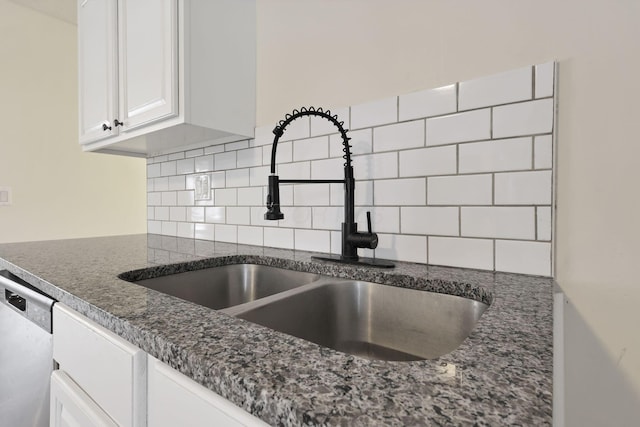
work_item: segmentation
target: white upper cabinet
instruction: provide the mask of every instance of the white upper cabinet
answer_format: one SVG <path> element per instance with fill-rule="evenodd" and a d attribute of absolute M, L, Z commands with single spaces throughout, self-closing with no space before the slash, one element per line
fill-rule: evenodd
<path fill-rule="evenodd" d="M 118 71 L 116 58 L 117 50 L 117 10 L 115 1 L 101 0 L 80 0 L 78 8 L 78 43 L 79 65 L 79 136 L 82 144 L 107 138 L 118 135 L 118 128 L 113 126 L 112 117 L 116 118 L 118 113 L 117 94 L 117 77 Z"/>
<path fill-rule="evenodd" d="M 173 0 L 131 0 L 121 2 L 122 8 L 119 18 L 119 24 L 120 102 L 121 121 L 125 123 L 128 131 L 165 118 L 176 116 L 178 112 L 177 93 L 178 89 L 177 26 L 177 3 Z"/>
<path fill-rule="evenodd" d="M 255 0 L 78 0 L 78 14 L 80 142 L 85 150 L 137 156 L 146 156 L 193 147 L 235 141 L 253 137 L 255 122 L 256 23 Z"/>

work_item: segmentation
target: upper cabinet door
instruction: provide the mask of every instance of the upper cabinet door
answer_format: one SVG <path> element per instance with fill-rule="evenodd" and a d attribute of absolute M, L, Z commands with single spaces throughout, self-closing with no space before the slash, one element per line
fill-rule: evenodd
<path fill-rule="evenodd" d="M 120 120 L 124 123 L 123 128 L 125 132 L 178 114 L 178 60 L 177 43 L 178 37 L 177 0 L 120 0 L 119 18 L 120 22 L 119 46 L 120 74 L 120 109 L 122 116 Z"/>
<path fill-rule="evenodd" d="M 113 125 L 117 115 L 118 104 L 117 99 L 117 4 L 115 0 L 78 0 L 78 7 L 79 95 L 79 135 L 81 143 L 91 142 L 113 136 L 118 134 L 118 127 Z"/>

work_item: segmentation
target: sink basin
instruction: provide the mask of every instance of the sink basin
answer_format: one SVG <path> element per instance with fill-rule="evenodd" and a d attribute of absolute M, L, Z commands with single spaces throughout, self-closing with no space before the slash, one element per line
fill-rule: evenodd
<path fill-rule="evenodd" d="M 361 281 L 329 281 L 325 278 L 313 284 L 276 296 L 228 310 L 228 314 L 340 351 L 372 359 L 406 361 L 436 358 L 454 350 L 466 339 L 487 307 L 484 303 L 456 296 L 396 287 Z"/>
<path fill-rule="evenodd" d="M 301 286 L 315 281 L 321 276 L 311 273 L 301 272 L 254 264 L 234 264 L 145 279 L 133 282 L 139 285 L 208 307 L 214 309 L 220 309 L 246 303 L 261 298 Z"/>

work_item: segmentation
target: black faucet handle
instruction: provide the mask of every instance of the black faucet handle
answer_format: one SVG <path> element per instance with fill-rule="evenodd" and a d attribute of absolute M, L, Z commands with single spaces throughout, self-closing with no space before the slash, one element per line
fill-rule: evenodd
<path fill-rule="evenodd" d="M 371 234 L 372 234 L 372 229 L 371 216 L 371 212 L 369 211 L 368 210 L 366 214 L 367 218 L 367 225 L 368 233 Z"/>

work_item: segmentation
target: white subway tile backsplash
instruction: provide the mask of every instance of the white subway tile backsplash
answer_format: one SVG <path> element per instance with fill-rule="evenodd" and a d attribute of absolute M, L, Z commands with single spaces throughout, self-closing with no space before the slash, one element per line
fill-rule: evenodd
<path fill-rule="evenodd" d="M 395 260 L 401 260 L 410 262 L 427 263 L 427 240 L 426 236 L 414 236 L 395 234 L 380 234 L 378 246 L 375 251 L 376 258 Z"/>
<path fill-rule="evenodd" d="M 491 113 L 490 109 L 484 109 L 427 119 L 426 124 L 426 146 L 442 145 L 459 142 L 490 139 L 491 135 Z"/>
<path fill-rule="evenodd" d="M 176 173 L 176 165 L 177 167 L 176 161 L 168 161 L 170 162 L 165 162 L 161 163 L 161 176 L 166 176 L 175 175 Z"/>
<path fill-rule="evenodd" d="M 401 232 L 408 234 L 436 235 L 445 236 L 459 236 L 459 211 L 458 207 L 401 207 Z"/>
<path fill-rule="evenodd" d="M 542 207 L 537 207 L 537 240 L 551 241 L 552 236 L 552 222 L 551 215 L 552 215 L 550 206 L 544 206 Z"/>
<path fill-rule="evenodd" d="M 532 67 L 527 67 L 463 82 L 459 83 L 459 110 L 466 110 L 521 101 L 532 99 L 532 75 L 533 77 Z"/>
<path fill-rule="evenodd" d="M 357 105 L 351 107 L 351 128 L 357 129 L 393 123 L 397 121 L 397 116 L 398 110 L 397 108 L 398 100 L 397 96 L 389 98 Z"/>
<path fill-rule="evenodd" d="M 500 171 L 526 170 L 531 168 L 532 160 L 531 136 L 530 137 L 518 138 L 462 144 L 459 145 L 459 173 L 465 173 L 491 172 Z"/>
<path fill-rule="evenodd" d="M 205 208 L 203 207 L 187 207 L 186 210 L 187 221 L 194 222 L 194 223 L 203 222 L 205 221 Z"/>
<path fill-rule="evenodd" d="M 154 186 L 154 190 L 157 191 L 168 191 L 169 189 L 169 177 L 159 177 L 153 179 Z"/>
<path fill-rule="evenodd" d="M 414 121 L 400 123 L 379 127 L 373 129 L 373 146 L 374 152 L 391 151 L 395 151 L 410 148 L 423 147 L 425 144 L 425 124 L 424 120 L 416 120 Z"/>
<path fill-rule="evenodd" d="M 329 184 L 298 184 L 293 187 L 294 204 L 297 206 L 327 206 L 330 204 L 329 189 Z"/>
<path fill-rule="evenodd" d="M 294 233 L 293 229 L 282 228 L 272 227 L 264 227 L 264 246 L 270 247 L 290 249 L 294 249 Z"/>
<path fill-rule="evenodd" d="M 185 157 L 185 153 L 183 152 L 178 152 L 176 153 L 172 153 L 167 155 L 167 160 L 177 160 L 182 159 Z"/>
<path fill-rule="evenodd" d="M 297 140 L 293 142 L 293 161 L 301 161 L 317 159 L 324 159 L 329 157 L 329 139 L 327 135 L 318 137 L 301 140 Z"/>
<path fill-rule="evenodd" d="M 341 207 L 336 207 L 332 206 L 330 207 L 327 206 L 323 207 L 313 207 L 313 223 L 312 225 L 314 229 L 337 230 L 341 230 L 341 225 L 344 221 L 344 209 Z M 309 215 L 309 220 L 311 223 L 311 215 Z"/>
<path fill-rule="evenodd" d="M 357 180 L 393 178 L 398 177 L 398 157 L 397 152 L 386 152 L 388 153 L 371 154 L 352 157 L 352 163 L 354 171 L 354 178 Z"/>
<path fill-rule="evenodd" d="M 250 216 L 250 207 L 244 206 L 240 207 L 236 206 L 227 206 L 226 219 L 226 224 L 245 225 L 251 225 Z"/>
<path fill-rule="evenodd" d="M 500 271 L 546 276 L 551 276 L 551 244 L 542 242 L 527 242 L 517 241 L 497 240 L 495 249 L 496 269 Z"/>
<path fill-rule="evenodd" d="M 380 243 L 376 251 L 360 249 L 359 256 L 534 274 L 551 275 L 553 162 L 554 64 L 549 63 L 433 89 L 334 110 L 348 131 L 355 177 L 355 219 L 361 232 L 367 229 L 366 211 L 371 211 L 373 230 L 378 233 Z M 336 253 L 341 253 L 341 225 L 344 220 L 344 184 L 280 184 L 280 195 L 284 221 L 264 220 L 274 123 L 256 128 L 256 138 L 147 158 L 147 225 L 150 233 L 253 245 Z M 276 164 L 280 179 L 342 180 L 344 160 L 341 136 L 329 120 L 306 116 L 289 123 L 278 145 Z M 211 178 L 212 199 L 194 201 L 195 180 L 204 173 Z"/>
<path fill-rule="evenodd" d="M 551 171 L 534 171 L 530 172 L 501 173 L 495 174 L 495 204 L 502 205 L 550 205 L 552 192 L 552 175 Z"/>
<path fill-rule="evenodd" d="M 310 116 L 310 132 L 311 136 L 315 136 L 332 134 L 338 132 L 337 128 L 330 120 L 317 116 Z M 329 109 L 331 117 L 337 116 L 338 122 L 343 122 L 343 128 L 348 129 L 350 128 L 349 119 L 349 108 Z"/>
<path fill-rule="evenodd" d="M 178 222 L 177 225 L 177 234 L 176 232 L 177 237 L 190 238 L 194 238 L 194 230 L 195 228 L 193 223 L 183 222 Z"/>
<path fill-rule="evenodd" d="M 249 148 L 249 143 L 248 139 L 243 141 L 238 141 L 224 144 L 224 151 L 235 151 L 244 149 Z"/>
<path fill-rule="evenodd" d="M 212 146 L 209 146 L 204 148 L 204 153 L 202 154 L 207 155 L 214 154 L 224 152 L 224 146 L 222 145 L 216 145 Z"/>
<path fill-rule="evenodd" d="M 401 121 L 447 114 L 456 112 L 456 85 L 454 84 L 434 89 L 425 90 L 399 96 L 399 118 Z"/>
<path fill-rule="evenodd" d="M 257 166 L 262 165 L 263 161 L 263 147 L 256 147 L 237 151 L 237 167 L 242 168 Z"/>
<path fill-rule="evenodd" d="M 214 233 L 217 241 L 233 243 L 237 243 L 237 226 L 235 225 L 215 224 L 215 229 Z"/>
<path fill-rule="evenodd" d="M 488 174 L 480 175 L 466 175 L 442 177 L 431 177 L 427 178 L 428 192 L 428 197 L 427 201 L 429 205 L 488 205 L 492 204 L 492 176 Z"/>
<path fill-rule="evenodd" d="M 426 185 L 425 178 L 410 178 L 408 179 L 400 179 L 382 180 L 374 182 L 374 201 L 376 206 L 390 206 L 424 205 L 426 201 Z"/>
<path fill-rule="evenodd" d="M 251 206 L 251 225 L 257 226 L 270 227 L 277 226 L 277 221 L 265 220 L 264 215 L 267 210 L 265 206 Z"/>
<path fill-rule="evenodd" d="M 156 156 L 154 159 L 154 163 L 160 163 L 165 162 L 168 160 L 168 156 L 166 155 L 159 155 L 161 156 Z"/>
<path fill-rule="evenodd" d="M 552 135 L 543 135 L 541 136 L 536 136 L 534 139 L 534 169 L 548 169 L 552 168 L 553 149 L 552 148 Z"/>
<path fill-rule="evenodd" d="M 161 197 L 162 193 L 158 192 L 151 192 L 147 193 L 147 205 L 150 206 L 158 206 L 162 205 L 162 199 Z"/>
<path fill-rule="evenodd" d="M 194 198 L 195 196 L 194 191 L 188 190 L 184 191 L 178 191 L 177 194 L 176 201 L 175 205 L 176 204 L 180 206 L 187 206 L 194 205 Z"/>
<path fill-rule="evenodd" d="M 237 156 L 235 151 L 230 152 L 220 153 L 214 155 L 214 160 L 215 170 L 226 170 L 236 168 L 237 162 L 236 160 Z"/>
<path fill-rule="evenodd" d="M 250 181 L 249 178 L 249 169 L 234 169 L 226 171 L 226 187 L 242 187 L 249 186 Z"/>
<path fill-rule="evenodd" d="M 194 166 L 195 168 L 195 172 L 208 172 L 214 170 L 214 159 L 213 155 L 207 155 L 205 156 L 196 157 Z"/>
<path fill-rule="evenodd" d="M 213 224 L 205 224 L 196 223 L 194 226 L 194 235 L 195 239 L 209 240 L 213 241 L 215 237 L 214 228 L 215 228 Z"/>
<path fill-rule="evenodd" d="M 161 201 L 162 199 L 161 205 L 164 206 L 173 206 L 177 205 L 177 193 L 174 191 L 168 192 L 170 191 L 166 191 L 161 193 Z"/>
<path fill-rule="evenodd" d="M 341 254 L 342 248 L 342 239 L 341 232 L 337 231 L 331 231 L 330 234 L 331 241 L 330 244 L 331 244 L 330 251 L 331 254 Z M 362 256 L 362 252 L 358 254 Z"/>
<path fill-rule="evenodd" d="M 295 250 L 330 253 L 330 232 L 322 230 L 314 230 L 296 229 L 294 230 L 295 246 Z"/>
<path fill-rule="evenodd" d="M 147 222 L 147 232 L 151 234 L 162 234 L 162 225 L 161 221 L 150 220 L 148 221 Z"/>
<path fill-rule="evenodd" d="M 367 154 L 372 152 L 372 129 L 370 128 L 352 131 L 349 131 L 347 135 L 350 139 L 349 143 L 350 147 L 350 152 L 352 155 Z M 330 157 L 342 157 L 344 154 L 344 146 L 342 136 L 338 134 L 338 135 L 330 135 Z"/>
<path fill-rule="evenodd" d="M 537 65 L 535 67 L 535 97 L 540 98 L 553 96 L 554 92 L 554 72 L 555 62 L 548 62 L 548 63 Z"/>
<path fill-rule="evenodd" d="M 181 175 L 177 176 L 172 176 L 168 177 L 168 190 L 184 190 L 186 189 L 185 180 L 185 176 L 179 176 Z"/>
<path fill-rule="evenodd" d="M 261 167 L 250 168 L 249 174 L 250 180 L 250 186 L 264 186 L 268 185 L 268 177 L 270 174 L 270 166 L 263 166 Z"/>
<path fill-rule="evenodd" d="M 220 172 L 216 172 L 210 173 L 210 176 L 211 188 L 215 189 L 216 188 L 226 188 L 226 173 L 223 171 L 218 171 Z"/>
<path fill-rule="evenodd" d="M 343 179 L 344 173 L 344 159 L 340 158 L 334 158 L 330 159 L 318 160 L 311 161 L 311 179 Z"/>
<path fill-rule="evenodd" d="M 493 108 L 493 137 L 498 138 L 536 134 L 549 133 L 553 131 L 553 124 L 554 102 L 552 98 L 502 106 Z"/>
<path fill-rule="evenodd" d="M 263 187 L 248 187 L 246 188 L 238 188 L 237 193 L 237 204 L 240 206 L 255 206 L 263 204 L 264 199 L 263 198 Z"/>
<path fill-rule="evenodd" d="M 237 205 L 237 190 L 234 188 L 230 189 L 227 188 L 223 189 L 217 189 L 214 191 L 215 197 L 214 195 L 215 204 L 218 206 L 233 206 Z"/>
<path fill-rule="evenodd" d="M 457 158 L 456 147 L 452 145 L 448 146 L 408 150 L 399 152 L 400 176 L 403 177 L 419 176 L 442 175 L 455 174 L 457 167 Z"/>
<path fill-rule="evenodd" d="M 175 222 L 166 221 L 162 221 L 161 226 L 161 234 L 169 236 L 177 236 L 177 223 Z"/>
<path fill-rule="evenodd" d="M 356 206 L 369 206 L 373 205 L 373 181 L 356 181 L 355 186 L 355 191 L 354 200 Z M 334 206 L 344 206 L 344 196 L 345 198 L 344 184 L 330 184 L 330 204 Z"/>
<path fill-rule="evenodd" d="M 285 128 L 284 133 L 280 139 L 280 141 L 288 141 L 302 139 L 310 137 L 310 119 L 307 115 L 306 117 L 301 117 L 297 119 L 292 122 Z M 271 142 L 273 142 L 274 136 L 272 132 L 271 138 Z M 271 128 L 272 130 L 275 126 Z"/>
<path fill-rule="evenodd" d="M 308 206 L 289 206 L 281 208 L 285 218 L 277 222 L 278 226 L 289 228 L 312 228 L 312 221 L 311 217 L 312 208 Z M 265 212 L 267 208 L 262 208 L 263 212 Z"/>
<path fill-rule="evenodd" d="M 280 185 L 280 198 L 282 206 L 293 206 L 294 202 L 293 195 L 294 197 L 294 185 L 290 184 Z M 267 201 L 266 198 L 268 193 L 268 189 L 266 186 L 264 189 L 264 196 L 263 200 Z"/>
<path fill-rule="evenodd" d="M 226 219 L 226 209 L 223 207 L 205 207 L 205 221 L 208 223 L 224 223 Z"/>
<path fill-rule="evenodd" d="M 186 208 L 184 207 L 170 207 L 170 218 L 168 218 L 172 221 L 186 221 Z"/>
<path fill-rule="evenodd" d="M 277 144 L 276 157 L 276 164 L 288 163 L 293 161 L 293 142 L 290 141 L 286 142 L 280 142 Z M 262 147 L 263 152 L 263 156 L 262 160 L 264 165 L 268 165 L 270 167 L 271 163 L 272 145 Z"/>
<path fill-rule="evenodd" d="M 151 178 L 160 177 L 161 175 L 161 164 L 148 164 L 147 167 L 147 178 Z"/>
<path fill-rule="evenodd" d="M 200 156 L 204 155 L 204 150 L 203 148 L 199 148 L 197 149 L 189 150 L 185 152 L 185 158 L 197 157 Z"/>
<path fill-rule="evenodd" d="M 156 220 L 167 221 L 170 219 L 170 208 L 166 206 L 159 206 L 155 207 L 155 218 Z"/>
<path fill-rule="evenodd" d="M 461 235 L 465 237 L 482 237 L 511 239 L 534 240 L 536 227 L 535 212 L 535 207 L 461 207 Z"/>
<path fill-rule="evenodd" d="M 371 211 L 372 231 L 378 233 L 400 233 L 400 207 L 376 207 L 364 206 L 356 208 L 355 216 L 359 231 L 367 231 L 367 219 L 366 215 L 367 211 Z M 342 212 L 339 217 L 339 223 L 344 222 L 344 215 Z"/>
<path fill-rule="evenodd" d="M 280 178 L 281 179 L 310 179 L 310 164 L 309 160 L 304 162 L 298 162 L 282 164 L 278 164 L 276 171 Z M 265 180 L 265 185 L 268 184 L 268 178 L 266 182 Z"/>
<path fill-rule="evenodd" d="M 241 244 L 255 245 L 259 246 L 263 245 L 263 231 L 262 227 L 240 226 L 238 228 L 238 243 Z"/>
<path fill-rule="evenodd" d="M 176 164 L 176 173 L 179 174 L 187 174 L 194 173 L 195 171 L 195 165 L 194 158 L 187 158 L 182 160 L 178 160 Z"/>
<path fill-rule="evenodd" d="M 430 236 L 428 239 L 428 246 L 429 264 L 488 270 L 493 270 L 493 240 L 485 239 L 477 239 L 446 237 L 434 237 Z"/>

